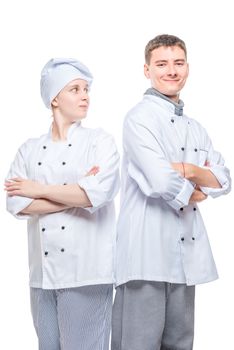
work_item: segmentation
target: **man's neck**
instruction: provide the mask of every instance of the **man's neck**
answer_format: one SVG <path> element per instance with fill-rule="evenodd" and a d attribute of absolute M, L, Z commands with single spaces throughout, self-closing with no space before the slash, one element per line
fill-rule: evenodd
<path fill-rule="evenodd" d="M 147 89 L 145 93 L 145 95 L 153 95 L 161 98 L 171 103 L 175 106 L 175 114 L 181 116 L 183 115 L 183 110 L 184 104 L 182 100 L 178 99 L 178 102 L 176 102 L 167 96 L 163 94 L 154 88 L 152 87 L 148 89 Z"/>

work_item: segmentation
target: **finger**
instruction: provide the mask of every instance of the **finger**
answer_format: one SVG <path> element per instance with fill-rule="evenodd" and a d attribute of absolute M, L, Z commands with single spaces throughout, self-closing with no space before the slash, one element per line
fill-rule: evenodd
<path fill-rule="evenodd" d="M 90 170 L 90 172 L 97 171 L 99 170 L 99 167 L 97 166 L 93 166 Z"/>
<path fill-rule="evenodd" d="M 99 171 L 96 169 L 94 169 L 91 173 L 90 175 L 96 175 Z"/>
<path fill-rule="evenodd" d="M 96 175 L 99 171 L 101 169 L 97 166 L 96 165 L 93 169 L 93 173 L 94 171 Z"/>
<path fill-rule="evenodd" d="M 93 170 L 91 171 L 90 171 L 85 175 L 87 176 L 96 175 L 97 172 Z"/>
<path fill-rule="evenodd" d="M 9 197 L 13 197 L 14 195 L 10 193 L 7 193 L 8 198 Z"/>
<path fill-rule="evenodd" d="M 6 180 L 8 181 L 5 181 L 4 185 L 6 186 L 10 186 L 15 183 L 15 182 L 11 180 Z"/>
<path fill-rule="evenodd" d="M 10 181 L 19 182 L 25 181 L 23 180 L 25 179 L 18 177 L 10 179 Z"/>
<path fill-rule="evenodd" d="M 96 175 L 99 171 L 99 167 L 97 166 L 93 166 L 88 172 L 86 175 L 87 176 Z"/>
<path fill-rule="evenodd" d="M 12 184 L 11 186 L 6 186 L 6 190 L 9 191 L 20 190 L 20 186 L 16 184 Z"/>
<path fill-rule="evenodd" d="M 19 190 L 15 190 L 13 191 L 7 191 L 7 195 L 10 196 L 21 196 L 21 192 Z"/>
<path fill-rule="evenodd" d="M 22 182 L 22 180 L 16 180 L 16 181 L 12 179 L 13 180 L 9 180 L 5 181 L 4 185 L 8 188 L 12 187 L 13 186 L 18 185 L 19 186 Z"/>
<path fill-rule="evenodd" d="M 92 170 L 92 172 L 98 172 L 99 170 L 99 168 L 97 167 L 93 167 Z"/>

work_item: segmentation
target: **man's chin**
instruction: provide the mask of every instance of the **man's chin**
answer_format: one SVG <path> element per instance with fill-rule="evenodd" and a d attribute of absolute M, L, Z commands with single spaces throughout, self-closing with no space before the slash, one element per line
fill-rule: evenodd
<path fill-rule="evenodd" d="M 177 91 L 167 91 L 169 90 L 162 92 L 161 93 L 170 99 L 174 100 L 175 101 L 179 99 L 179 92 Z"/>
<path fill-rule="evenodd" d="M 166 96 L 170 98 L 174 98 L 179 96 L 179 92 L 172 92 L 168 93 L 165 93 L 165 97 Z"/>

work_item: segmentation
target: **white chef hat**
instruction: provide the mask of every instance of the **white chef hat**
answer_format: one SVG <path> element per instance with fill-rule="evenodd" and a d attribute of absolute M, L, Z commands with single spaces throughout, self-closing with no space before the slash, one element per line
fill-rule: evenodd
<path fill-rule="evenodd" d="M 41 79 L 40 84 L 41 96 L 43 101 L 47 108 L 51 108 L 51 102 L 66 85 L 73 80 L 78 79 L 82 79 L 86 81 L 90 87 L 92 82 L 93 77 L 88 68 L 84 64 L 79 61 L 75 59 L 69 58 L 53 58 L 48 61 L 44 67 L 41 72 Z"/>

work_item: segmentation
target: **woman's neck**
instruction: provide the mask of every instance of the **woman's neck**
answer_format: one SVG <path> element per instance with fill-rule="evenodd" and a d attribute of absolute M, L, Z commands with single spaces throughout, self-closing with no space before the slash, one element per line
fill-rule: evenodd
<path fill-rule="evenodd" d="M 64 120 L 64 118 L 56 116 L 53 116 L 52 131 L 52 137 L 53 141 L 64 141 L 67 139 L 67 135 L 69 127 L 74 123 L 71 122 L 67 122 L 69 121 Z"/>

